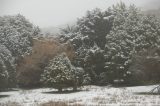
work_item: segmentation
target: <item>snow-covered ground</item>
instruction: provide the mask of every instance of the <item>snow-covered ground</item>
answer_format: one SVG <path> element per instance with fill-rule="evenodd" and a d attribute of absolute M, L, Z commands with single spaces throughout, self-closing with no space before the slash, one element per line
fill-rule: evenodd
<path fill-rule="evenodd" d="M 86 86 L 81 88 L 82 91 L 69 93 L 60 94 L 54 93 L 50 93 L 48 92 L 56 91 L 55 89 L 47 88 L 36 89 L 30 90 L 22 90 L 6 92 L 0 92 L 0 95 L 11 95 L 8 97 L 0 98 L 0 106 L 6 106 L 7 103 L 17 103 L 21 106 L 39 106 L 39 104 L 45 103 L 51 101 L 61 101 L 65 102 L 70 105 L 75 104 L 80 104 L 86 106 L 131 106 L 129 105 L 134 106 L 160 106 L 160 95 L 138 95 L 134 93 L 137 92 L 148 92 L 155 87 L 156 87 L 156 85 L 152 86 L 146 86 L 130 87 L 126 87 L 116 88 L 105 86 L 101 87 L 97 86 Z"/>

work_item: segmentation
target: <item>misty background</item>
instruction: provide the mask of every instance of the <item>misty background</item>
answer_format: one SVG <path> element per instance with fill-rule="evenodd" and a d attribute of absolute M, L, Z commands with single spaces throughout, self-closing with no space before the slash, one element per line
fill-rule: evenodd
<path fill-rule="evenodd" d="M 55 31 L 56 32 L 58 27 L 62 27 L 62 26 L 67 24 L 71 24 L 75 22 L 77 18 L 84 16 L 87 10 L 91 10 L 95 8 L 99 8 L 103 10 L 107 9 L 108 7 L 112 6 L 112 5 L 122 1 L 128 5 L 130 4 L 134 4 L 138 7 L 142 9 L 144 11 L 146 11 L 150 13 L 156 13 L 160 14 L 159 10 L 160 6 L 160 0 L 0 0 L 0 16 L 7 15 L 14 15 L 19 13 L 23 15 L 33 23 L 36 25 L 37 25 L 46 31 L 51 30 Z"/>

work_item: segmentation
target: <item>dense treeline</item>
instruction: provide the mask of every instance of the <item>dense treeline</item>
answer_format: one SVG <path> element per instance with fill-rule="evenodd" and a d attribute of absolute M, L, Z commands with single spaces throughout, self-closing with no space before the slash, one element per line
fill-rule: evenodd
<path fill-rule="evenodd" d="M 160 63 L 158 62 L 160 56 L 159 52 L 160 42 L 160 21 L 155 16 L 151 15 L 146 15 L 142 13 L 139 9 L 132 5 L 128 7 L 124 4 L 120 3 L 105 11 L 104 12 L 98 9 L 92 11 L 88 11 L 85 17 L 80 18 L 75 26 L 69 27 L 62 31 L 61 41 L 63 42 L 70 41 L 73 45 L 75 49 L 77 56 L 73 63 L 77 66 L 83 67 L 86 73 L 88 73 L 92 84 L 104 84 L 108 83 L 113 84 L 117 83 L 122 84 L 130 85 L 137 84 L 141 84 L 157 82 L 159 81 L 159 67 Z"/>
<path fill-rule="evenodd" d="M 21 87 L 28 87 L 47 86 L 56 88 L 60 91 L 66 87 L 73 87 L 74 91 L 79 86 L 85 84 L 95 84 L 99 85 L 116 84 L 123 84 L 127 85 L 152 83 L 159 82 L 160 78 L 160 42 L 160 21 L 154 15 L 146 15 L 133 5 L 128 7 L 121 3 L 109 8 L 105 11 L 101 11 L 100 9 L 96 9 L 87 12 L 85 16 L 77 20 L 76 25 L 67 27 L 61 30 L 61 34 L 56 38 L 46 38 L 40 37 L 40 29 L 32 24 L 21 15 L 0 17 L 0 84 L 0 88 L 13 87 L 18 84 Z"/>

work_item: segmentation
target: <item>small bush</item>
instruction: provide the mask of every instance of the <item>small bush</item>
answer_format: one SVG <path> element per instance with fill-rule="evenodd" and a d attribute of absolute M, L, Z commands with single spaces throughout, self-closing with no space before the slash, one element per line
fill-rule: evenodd
<path fill-rule="evenodd" d="M 76 90 L 78 85 L 82 82 L 84 81 L 79 82 L 84 78 L 80 76 L 84 75 L 83 74 L 83 70 L 79 68 L 75 68 L 71 63 L 69 59 L 66 55 L 67 54 L 63 53 L 50 60 L 49 64 L 46 66 L 44 71 L 42 75 L 41 74 L 41 79 L 42 83 L 43 83 L 47 86 L 52 87 L 58 89 L 58 91 L 62 91 L 63 88 L 70 87 L 70 86 L 73 87 L 74 90 Z"/>

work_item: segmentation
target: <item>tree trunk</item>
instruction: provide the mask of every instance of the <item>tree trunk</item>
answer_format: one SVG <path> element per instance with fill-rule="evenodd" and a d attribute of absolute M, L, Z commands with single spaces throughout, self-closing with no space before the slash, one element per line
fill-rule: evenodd
<path fill-rule="evenodd" d="M 62 92 L 62 88 L 58 88 L 58 92 Z"/>
<path fill-rule="evenodd" d="M 74 85 L 73 87 L 73 91 L 77 91 L 77 85 Z"/>

